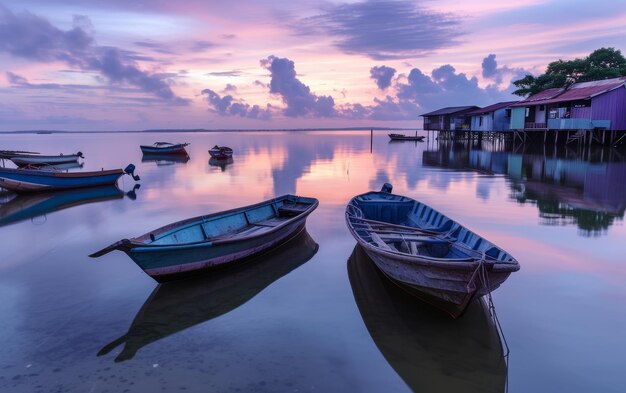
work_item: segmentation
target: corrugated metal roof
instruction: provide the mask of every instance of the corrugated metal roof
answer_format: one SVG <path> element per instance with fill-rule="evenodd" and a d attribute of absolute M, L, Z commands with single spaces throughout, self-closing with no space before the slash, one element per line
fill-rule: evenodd
<path fill-rule="evenodd" d="M 626 81 L 626 77 L 608 79 L 588 82 L 583 82 L 574 84 L 567 89 L 548 89 L 529 97 L 528 98 L 513 105 L 515 107 L 533 105 L 543 105 L 562 102 L 582 100 L 586 100 L 596 96 L 610 91 L 625 85 Z M 551 93 L 556 90 L 561 92 L 555 95 Z"/>
<path fill-rule="evenodd" d="M 480 115 L 485 114 L 496 111 L 497 110 L 508 107 L 518 102 L 519 101 L 509 101 L 505 102 L 502 102 L 494 104 L 491 105 L 486 107 L 474 110 L 465 114 L 469 115 Z"/>
<path fill-rule="evenodd" d="M 478 108 L 477 106 L 460 106 L 458 107 L 448 107 L 440 109 L 435 111 L 420 115 L 424 117 L 428 116 L 449 115 L 471 110 Z"/>

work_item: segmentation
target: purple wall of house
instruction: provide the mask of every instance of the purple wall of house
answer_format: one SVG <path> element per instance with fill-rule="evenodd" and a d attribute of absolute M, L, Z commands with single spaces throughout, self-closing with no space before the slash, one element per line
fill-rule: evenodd
<path fill-rule="evenodd" d="M 572 108 L 572 112 L 571 116 L 572 118 L 591 119 L 592 117 L 592 108 L 590 107 L 582 107 L 578 108 L 574 107 L 576 108 Z"/>
<path fill-rule="evenodd" d="M 611 130 L 626 130 L 626 87 L 621 87 L 617 89 L 598 96 L 592 99 L 592 120 L 611 120 Z"/>

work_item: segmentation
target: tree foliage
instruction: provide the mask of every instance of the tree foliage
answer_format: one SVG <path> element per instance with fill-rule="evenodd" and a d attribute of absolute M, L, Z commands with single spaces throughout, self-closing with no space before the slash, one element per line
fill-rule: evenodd
<path fill-rule="evenodd" d="M 622 54 L 620 50 L 611 47 L 609 48 L 599 48 L 583 59 L 578 58 L 571 60 L 559 60 L 549 64 L 545 73 L 536 77 L 532 75 L 528 74 L 521 79 L 512 82 L 518 88 L 512 93 L 521 96 L 528 96 L 550 88 L 566 88 L 575 83 L 613 78 L 621 76 L 626 76 L 626 59 Z"/>

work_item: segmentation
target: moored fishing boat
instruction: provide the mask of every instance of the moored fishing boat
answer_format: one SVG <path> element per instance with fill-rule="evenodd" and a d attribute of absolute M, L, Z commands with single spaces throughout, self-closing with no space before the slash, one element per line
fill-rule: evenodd
<path fill-rule="evenodd" d="M 507 252 L 430 207 L 413 199 L 391 193 L 391 185 L 386 184 L 380 192 L 370 192 L 356 196 L 347 204 L 345 216 L 348 229 L 381 271 L 394 282 L 415 296 L 445 311 L 455 318 L 462 314 L 471 302 L 498 288 L 512 272 L 519 270 L 519 263 Z"/>
<path fill-rule="evenodd" d="M 30 165 L 54 165 L 59 164 L 72 163 L 77 162 L 79 158 L 84 158 L 83 154 L 80 151 L 75 154 L 70 154 L 66 155 L 62 154 L 56 155 L 24 154 L 17 154 L 10 157 L 9 159 L 15 164 L 19 167 Z"/>
<path fill-rule="evenodd" d="M 188 154 L 185 148 L 190 143 L 178 143 L 176 144 L 168 142 L 156 142 L 152 145 L 140 145 L 140 148 L 143 154 L 175 154 L 186 155 Z"/>
<path fill-rule="evenodd" d="M 90 187 L 108 185 L 114 185 L 121 176 L 125 174 L 129 174 L 137 181 L 140 177 L 134 175 L 135 166 L 131 164 L 124 169 L 120 169 L 80 172 L 61 172 L 53 169 L 55 168 L 46 169 L 0 168 L 0 187 L 15 192 L 35 192 L 75 188 Z"/>
<path fill-rule="evenodd" d="M 418 136 L 417 134 L 414 136 L 410 136 L 402 134 L 393 133 L 389 133 L 391 134 L 388 134 L 389 138 L 393 141 L 422 141 L 426 137 L 422 136 Z"/>
<path fill-rule="evenodd" d="M 134 238 L 121 240 L 89 256 L 98 257 L 114 250 L 124 251 L 144 272 L 159 282 L 163 282 L 202 271 L 237 264 L 244 259 L 279 245 L 297 234 L 304 228 L 307 216 L 318 207 L 318 199 L 291 195 L 283 196 L 252 205 L 226 211 L 179 221 L 154 230 Z"/>
<path fill-rule="evenodd" d="M 211 157 L 218 159 L 226 159 L 233 156 L 233 151 L 230 147 L 222 146 L 215 145 L 214 147 L 209 150 L 208 151 Z"/>

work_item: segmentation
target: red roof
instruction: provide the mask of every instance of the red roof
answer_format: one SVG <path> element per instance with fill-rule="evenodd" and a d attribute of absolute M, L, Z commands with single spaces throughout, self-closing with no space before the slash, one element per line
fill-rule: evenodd
<path fill-rule="evenodd" d="M 561 102 L 582 100 L 586 100 L 605 93 L 625 85 L 626 83 L 626 77 L 617 78 L 572 84 L 568 89 L 548 89 L 531 96 L 524 100 L 512 105 L 516 107 L 532 105 L 543 105 Z"/>
<path fill-rule="evenodd" d="M 466 113 L 466 115 L 479 115 L 489 113 L 504 108 L 509 107 L 513 104 L 517 103 L 517 101 L 509 101 L 505 102 L 502 102 L 494 104 L 491 105 L 486 107 L 477 109 L 470 112 Z"/>

